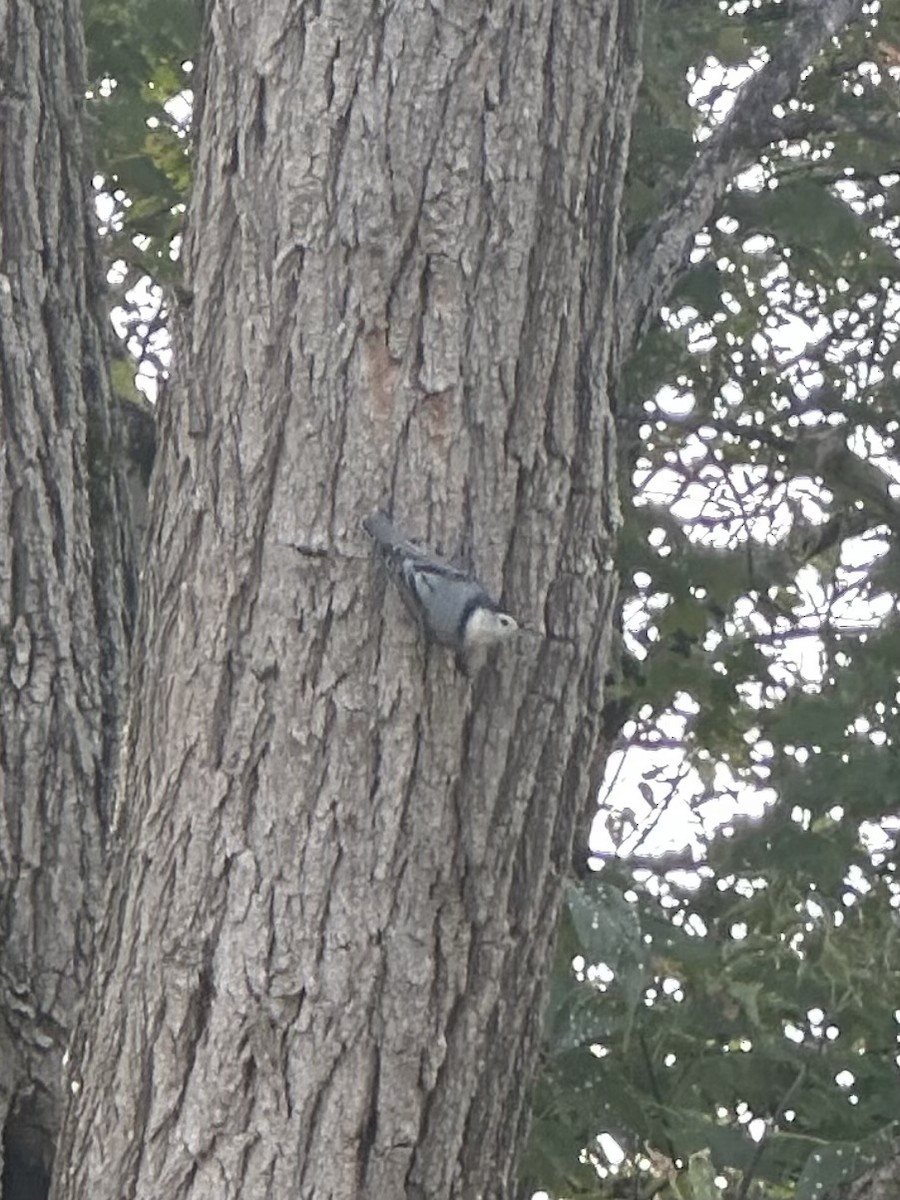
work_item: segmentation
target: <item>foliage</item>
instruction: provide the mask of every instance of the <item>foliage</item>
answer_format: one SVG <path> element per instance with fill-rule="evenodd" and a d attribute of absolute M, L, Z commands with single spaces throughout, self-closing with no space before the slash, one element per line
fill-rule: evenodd
<path fill-rule="evenodd" d="M 648 337 L 630 369 L 619 410 L 627 520 L 621 550 L 625 659 L 608 701 L 624 725 L 620 752 L 613 757 L 595 867 L 572 892 L 560 939 L 526 1180 L 559 1196 L 823 1199 L 898 1147 L 900 943 L 896 870 L 898 749 L 895 743 L 900 655 L 897 613 L 899 506 L 888 483 L 900 475 L 895 459 L 900 281 L 897 259 L 900 5 L 892 4 L 824 55 L 783 114 L 784 137 L 768 146 L 697 242 L 693 262 L 661 326 Z M 728 67 L 782 35 L 785 5 L 717 7 L 691 2 L 657 5 L 649 21 L 645 88 L 634 140 L 629 198 L 631 242 L 643 232 L 696 152 L 693 133 L 729 89 L 721 70 L 699 70 L 710 55 Z M 688 82 L 707 99 L 692 110 L 685 101 Z"/>
<path fill-rule="evenodd" d="M 158 375 L 164 369 L 159 349 L 166 347 L 168 311 L 162 288 L 171 288 L 181 278 L 178 252 L 190 179 L 189 128 L 191 63 L 199 37 L 199 6 L 192 0 L 88 0 L 85 16 L 89 79 L 88 114 L 93 131 L 94 179 L 100 203 L 102 243 L 109 268 L 110 298 L 117 311 L 117 328 L 140 366 L 146 361 L 149 374 Z"/>

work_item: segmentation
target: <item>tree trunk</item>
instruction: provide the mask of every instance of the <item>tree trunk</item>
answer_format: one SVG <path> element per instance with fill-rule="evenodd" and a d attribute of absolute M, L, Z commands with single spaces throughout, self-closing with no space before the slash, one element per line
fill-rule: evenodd
<path fill-rule="evenodd" d="M 849 1184 L 843 1185 L 840 1190 L 840 1200 L 895 1200 L 900 1192 L 900 1154 Z"/>
<path fill-rule="evenodd" d="M 125 595 L 129 566 L 127 527 L 116 471 L 103 347 L 104 329 L 77 111 L 85 91 L 80 6 L 67 0 L 7 0 L 3 14 L 5 47 L 0 85 L 0 599 L 0 888 L 3 917 L 0 956 L 0 1118 L 3 1129 L 3 1195 L 39 1195 L 47 1186 L 54 1141 L 62 1110 L 62 1057 L 85 984 L 100 890 L 125 666 Z"/>
<path fill-rule="evenodd" d="M 273 0 L 223 0 L 209 7 L 186 267 L 194 302 L 180 315 L 179 382 L 162 406 L 122 798 L 124 807 L 97 965 L 72 1057 L 72 1091 L 55 1190 L 62 1197 L 507 1197 L 526 1125 L 549 951 L 575 832 L 584 833 L 598 775 L 602 695 L 614 601 L 615 453 L 607 390 L 617 368 L 614 319 L 621 191 L 638 73 L 640 0 L 509 4 L 284 7 Z M 407 531 L 468 560 L 534 633 L 466 681 L 442 650 L 426 651 L 398 603 L 377 582 L 359 519 L 382 503 Z"/>

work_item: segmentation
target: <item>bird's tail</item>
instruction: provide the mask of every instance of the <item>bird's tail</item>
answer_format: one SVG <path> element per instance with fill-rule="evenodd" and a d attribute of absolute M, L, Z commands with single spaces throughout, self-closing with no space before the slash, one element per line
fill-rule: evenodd
<path fill-rule="evenodd" d="M 390 574 L 397 578 L 402 574 L 403 563 L 420 560 L 423 556 L 422 550 L 404 538 L 398 531 L 389 517 L 380 510 L 373 513 L 362 521 L 363 527 L 375 544 L 374 548 L 377 555 L 387 568 Z"/>
<path fill-rule="evenodd" d="M 364 529 L 380 548 L 387 551 L 394 550 L 399 547 L 403 540 L 398 534 L 389 517 L 382 511 L 378 510 L 364 519 L 362 523 Z"/>

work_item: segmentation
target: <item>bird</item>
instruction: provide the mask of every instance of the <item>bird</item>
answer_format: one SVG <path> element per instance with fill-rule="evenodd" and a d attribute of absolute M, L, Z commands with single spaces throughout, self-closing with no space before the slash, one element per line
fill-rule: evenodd
<path fill-rule="evenodd" d="M 375 552 L 383 563 L 404 604 L 429 640 L 454 651 L 457 667 L 467 676 L 478 655 L 507 640 L 519 630 L 518 624 L 472 575 L 430 554 L 401 535 L 384 511 L 376 511 L 363 520 L 363 527 L 373 541 Z"/>

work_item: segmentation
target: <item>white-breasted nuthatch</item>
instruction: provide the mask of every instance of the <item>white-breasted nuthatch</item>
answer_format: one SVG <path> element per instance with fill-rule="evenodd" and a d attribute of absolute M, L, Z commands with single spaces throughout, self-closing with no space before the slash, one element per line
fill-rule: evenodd
<path fill-rule="evenodd" d="M 384 564 L 405 605 L 430 640 L 454 650 L 459 668 L 466 674 L 473 658 L 479 649 L 488 649 L 514 634 L 519 627 L 515 619 L 503 610 L 478 581 L 460 569 L 432 556 L 400 536 L 387 516 L 379 511 L 364 519 L 363 526 L 374 542 L 376 551 Z"/>

